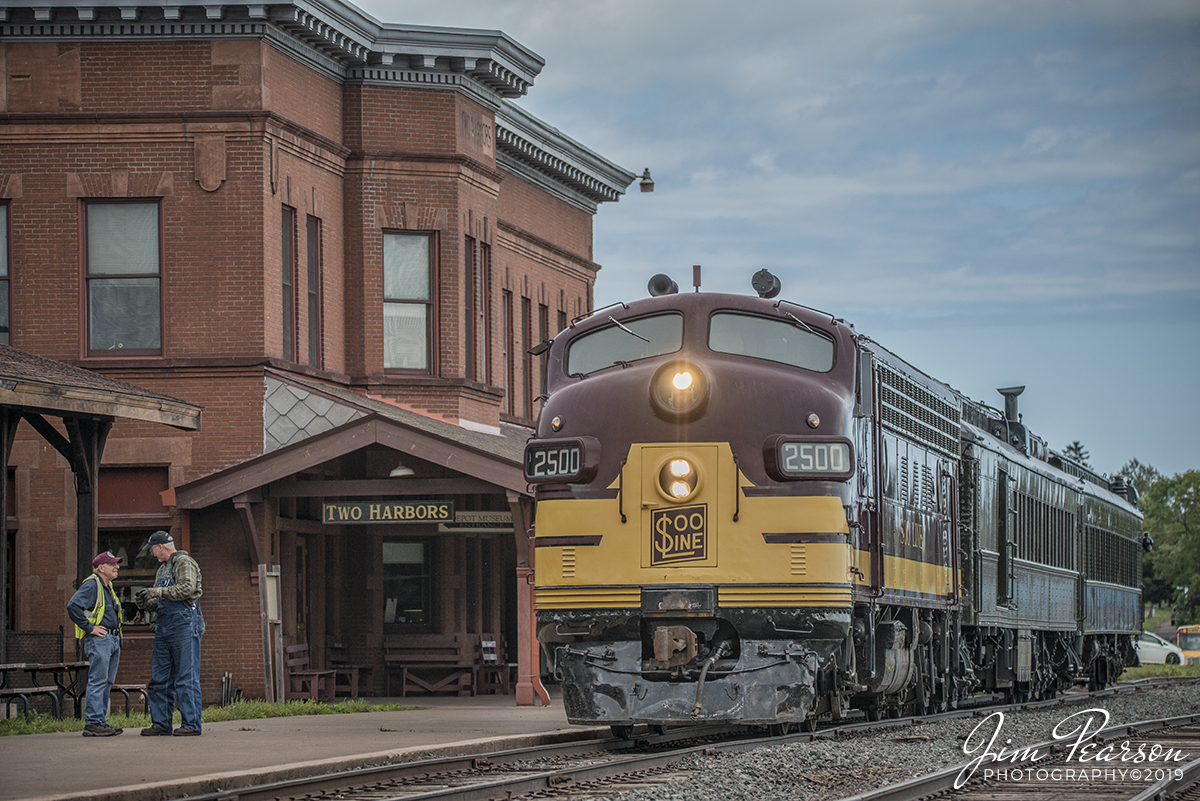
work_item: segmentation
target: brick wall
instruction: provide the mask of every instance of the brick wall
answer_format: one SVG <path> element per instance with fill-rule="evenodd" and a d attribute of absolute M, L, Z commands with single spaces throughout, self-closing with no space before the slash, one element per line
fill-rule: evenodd
<path fill-rule="evenodd" d="M 591 216 L 496 167 L 492 111 L 451 90 L 342 85 L 260 40 L 0 44 L 6 70 L 32 74 L 29 83 L 2 96 L 6 131 L 0 178 L 20 176 L 11 201 L 12 345 L 74 364 L 203 406 L 201 432 L 181 432 L 162 426 L 119 419 L 109 436 L 104 465 L 166 465 L 174 487 L 261 455 L 264 370 L 268 365 L 364 389 L 451 418 L 497 426 L 504 407 L 504 350 L 521 360 L 519 319 L 513 343 L 503 338 L 501 289 L 512 290 L 519 315 L 521 297 L 549 308 L 552 334 L 561 309 L 570 318 L 583 311 L 596 270 L 591 261 Z M 164 256 L 162 267 L 163 354 L 152 358 L 88 358 L 85 351 L 80 201 L 91 198 L 155 198 L 161 203 Z M 75 573 L 75 492 L 67 462 L 25 424 L 12 453 L 17 485 L 16 628 L 49 629 L 63 623 Z M 205 578 L 202 684 L 206 700 L 216 701 L 225 671 L 251 696 L 263 694 L 258 588 L 250 583 L 250 552 L 229 502 L 192 513 L 187 532 Z M 395 375 L 383 369 L 382 231 L 429 231 L 437 234 L 437 350 L 432 376 Z M 466 236 L 491 249 L 490 318 L 492 350 L 478 357 L 491 367 L 492 383 L 466 372 L 464 245 Z M 281 207 L 296 209 L 295 363 L 284 363 Z M 321 220 L 321 356 L 318 364 L 308 363 L 307 217 Z M 130 633 L 118 680 L 139 683 L 149 676 L 149 639 L 144 633 Z M 372 571 L 360 552 L 330 543 L 329 563 L 360 577 Z M 369 649 L 365 633 L 378 634 L 376 620 L 345 620 L 342 627 L 352 649 Z M 263 512 L 261 542 L 268 550 L 277 524 Z M 168 527 L 182 535 L 184 519 L 176 512 Z"/>

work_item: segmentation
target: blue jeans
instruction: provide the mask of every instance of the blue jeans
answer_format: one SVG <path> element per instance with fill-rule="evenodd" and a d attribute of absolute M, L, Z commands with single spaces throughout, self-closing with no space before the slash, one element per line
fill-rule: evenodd
<path fill-rule="evenodd" d="M 117 674 L 120 655 L 120 639 L 112 633 L 101 636 L 87 634 L 83 639 L 83 651 L 89 662 L 89 667 L 86 691 L 85 720 L 86 724 L 105 725 L 108 712 L 109 696 Z"/>
<path fill-rule="evenodd" d="M 181 714 L 182 724 L 196 731 L 201 731 L 201 700 L 199 676 L 201 638 L 204 630 L 203 618 L 198 607 L 167 600 L 161 600 L 158 604 L 157 627 L 152 649 L 151 679 L 147 686 L 149 708 L 152 724 L 169 732 L 172 728 L 173 713 L 176 705 Z"/>

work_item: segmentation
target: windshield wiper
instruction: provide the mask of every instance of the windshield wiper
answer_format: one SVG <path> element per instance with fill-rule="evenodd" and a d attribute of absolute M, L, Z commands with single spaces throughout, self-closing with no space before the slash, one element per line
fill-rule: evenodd
<path fill-rule="evenodd" d="M 785 311 L 782 313 L 811 334 L 816 334 L 811 327 L 810 327 L 790 312 Z"/>
<path fill-rule="evenodd" d="M 614 318 L 610 314 L 608 317 L 609 321 L 613 323 L 622 330 L 644 341 L 649 344 L 652 341 L 647 338 L 630 329 Z"/>

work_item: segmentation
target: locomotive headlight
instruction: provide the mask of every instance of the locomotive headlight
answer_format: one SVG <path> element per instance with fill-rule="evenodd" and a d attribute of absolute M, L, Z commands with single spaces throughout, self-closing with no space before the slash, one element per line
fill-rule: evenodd
<path fill-rule="evenodd" d="M 670 500 L 680 502 L 686 500 L 694 495 L 699 485 L 699 475 L 694 465 L 687 458 L 674 458 L 667 461 L 659 471 L 659 486 L 664 495 Z"/>
<path fill-rule="evenodd" d="M 679 420 L 696 417 L 701 413 L 708 399 L 709 385 L 704 374 L 696 365 L 681 361 L 674 361 L 664 365 L 657 370 L 652 380 L 650 393 L 653 408 L 661 416 L 671 420 Z"/>

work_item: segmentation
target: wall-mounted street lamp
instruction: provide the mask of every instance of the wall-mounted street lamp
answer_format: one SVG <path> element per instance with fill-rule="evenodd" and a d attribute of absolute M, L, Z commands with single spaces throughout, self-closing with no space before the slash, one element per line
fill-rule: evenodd
<path fill-rule="evenodd" d="M 654 182 L 651 177 L 649 168 L 645 168 L 643 175 L 640 181 L 640 190 L 644 193 L 654 191 Z"/>

